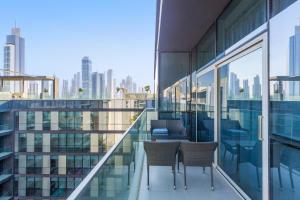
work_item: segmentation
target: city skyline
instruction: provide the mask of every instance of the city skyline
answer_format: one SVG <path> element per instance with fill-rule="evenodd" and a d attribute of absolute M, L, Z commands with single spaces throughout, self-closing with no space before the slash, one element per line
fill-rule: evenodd
<path fill-rule="evenodd" d="M 51 1 L 46 0 L 42 3 L 18 2 L 14 0 L 12 1 L 3 2 L 3 7 L 15 7 L 15 12 L 9 12 L 5 10 L 0 14 L 0 18 L 6 20 L 0 20 L 0 44 L 2 47 L 5 43 L 5 38 L 9 33 L 15 22 L 22 30 L 22 35 L 26 40 L 26 73 L 32 75 L 56 75 L 60 80 L 67 79 L 70 81 L 72 75 L 67 72 L 71 69 L 75 71 L 80 71 L 81 66 L 80 61 L 83 56 L 88 55 L 93 61 L 93 66 L 95 70 L 101 72 L 113 69 L 116 73 L 116 79 L 120 80 L 128 75 L 136 78 L 136 82 L 140 85 L 149 85 L 153 88 L 153 68 L 152 70 L 153 62 L 154 36 L 155 10 L 155 1 L 151 2 L 144 2 L 134 1 L 129 4 L 125 2 L 120 2 L 116 4 L 109 2 L 104 2 L 90 1 L 88 5 L 80 1 L 72 1 L 72 5 L 65 2 Z M 3 50 L 0 53 L 0 68 L 3 68 Z M 90 11 L 84 15 L 78 15 L 82 9 Z M 33 5 L 34 8 L 25 9 L 29 5 Z M 29 9 L 33 9 L 35 12 L 27 13 Z M 122 29 L 122 37 L 118 34 L 120 29 Z M 114 19 L 107 22 L 107 18 Z M 115 12 L 107 12 L 112 9 Z M 13 6 L 17 3 L 17 7 Z"/>

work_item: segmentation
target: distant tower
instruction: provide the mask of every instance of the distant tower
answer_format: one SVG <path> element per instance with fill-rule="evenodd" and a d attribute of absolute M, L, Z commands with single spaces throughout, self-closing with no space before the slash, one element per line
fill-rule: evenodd
<path fill-rule="evenodd" d="M 7 35 L 6 40 L 6 42 L 4 46 L 4 67 L 5 73 L 4 71 L 4 76 L 10 76 L 24 74 L 25 72 L 25 40 L 20 35 L 20 28 L 14 27 L 11 31 L 11 35 Z M 21 88 L 21 83 L 15 82 L 4 82 L 4 88 L 3 86 L 4 91 L 19 92 L 20 92 Z"/>
<path fill-rule="evenodd" d="M 99 99 L 100 97 L 100 74 L 97 72 L 93 72 L 92 75 L 92 98 L 95 99 Z"/>
<path fill-rule="evenodd" d="M 68 80 L 63 80 L 62 91 L 62 98 L 67 99 L 69 98 L 69 91 Z"/>
<path fill-rule="evenodd" d="M 107 91 L 107 98 L 109 99 L 113 98 L 113 94 L 112 96 L 113 92 L 113 70 L 111 69 L 110 68 L 107 72 L 107 89 L 106 87 Z"/>
<path fill-rule="evenodd" d="M 229 93 L 230 91 L 230 96 L 231 98 L 235 98 L 239 97 L 240 90 L 238 89 L 240 89 L 239 86 L 240 82 L 235 73 L 231 72 L 230 77 L 230 88 Z"/>
<path fill-rule="evenodd" d="M 243 97 L 247 99 L 249 98 L 249 86 L 248 79 L 244 80 L 243 81 Z"/>
<path fill-rule="evenodd" d="M 295 34 L 289 38 L 289 76 L 300 76 L 300 26 L 296 26 L 295 29 Z M 292 96 L 300 96 L 300 85 L 299 81 L 292 81 L 290 82 L 289 83 L 289 95 Z"/>
<path fill-rule="evenodd" d="M 261 83 L 259 75 L 257 75 L 254 77 L 253 88 L 253 92 L 252 90 L 253 94 L 253 98 L 256 99 L 261 99 L 262 95 L 261 94 Z"/>
<path fill-rule="evenodd" d="M 91 79 L 92 67 L 92 63 L 89 57 L 83 57 L 82 62 L 82 79 L 83 97 L 86 98 L 90 98 L 91 96 Z"/>
<path fill-rule="evenodd" d="M 99 73 L 100 81 L 100 99 L 104 99 L 105 97 L 105 74 L 103 73 Z"/>

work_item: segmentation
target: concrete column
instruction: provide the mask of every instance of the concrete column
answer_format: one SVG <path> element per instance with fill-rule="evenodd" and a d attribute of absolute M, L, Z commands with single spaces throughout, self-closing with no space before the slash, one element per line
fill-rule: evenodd
<path fill-rule="evenodd" d="M 91 124 L 91 112 L 87 111 L 84 111 L 83 114 L 83 130 L 90 130 Z"/>
<path fill-rule="evenodd" d="M 93 133 L 91 134 L 90 135 L 90 152 L 96 153 L 97 151 L 98 153 L 99 147 L 99 143 L 98 134 Z"/>
<path fill-rule="evenodd" d="M 42 196 L 45 197 L 49 197 L 50 195 L 50 177 L 43 177 L 42 180 Z"/>
<path fill-rule="evenodd" d="M 58 168 L 59 166 L 58 173 L 61 175 L 65 175 L 66 173 L 66 155 L 59 155 L 58 160 Z"/>
<path fill-rule="evenodd" d="M 51 130 L 58 130 L 58 112 L 54 111 L 55 112 L 51 112 L 50 116 L 51 114 Z"/>
<path fill-rule="evenodd" d="M 19 155 L 19 171 L 18 169 L 19 173 L 20 174 L 26 174 L 26 155 Z"/>
<path fill-rule="evenodd" d="M 48 175 L 46 174 L 50 174 L 50 155 L 43 155 L 43 166 L 42 173 Z"/>
<path fill-rule="evenodd" d="M 43 136 L 43 152 L 50 152 L 50 134 L 48 133 L 44 133 Z"/>
<path fill-rule="evenodd" d="M 26 177 L 22 177 L 20 176 L 18 180 L 18 195 L 24 197 L 26 196 Z"/>
<path fill-rule="evenodd" d="M 20 111 L 19 114 L 19 130 L 26 130 L 27 128 L 27 112 L 25 111 Z"/>

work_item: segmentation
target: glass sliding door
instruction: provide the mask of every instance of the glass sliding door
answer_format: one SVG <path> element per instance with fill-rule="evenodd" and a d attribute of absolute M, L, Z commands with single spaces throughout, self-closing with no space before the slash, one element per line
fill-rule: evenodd
<path fill-rule="evenodd" d="M 204 73 L 200 73 L 197 78 L 196 108 L 197 116 L 197 124 L 196 141 L 201 142 L 213 141 L 214 139 L 214 72 L 212 69 L 211 71 Z"/>
<path fill-rule="evenodd" d="M 263 50 L 261 45 L 256 45 L 230 58 L 218 66 L 218 93 L 219 129 L 219 145 L 218 162 L 220 167 L 243 192 L 252 199 L 262 199 L 262 143 L 260 139 L 262 135 L 262 125 L 263 103 L 262 99 L 263 59 Z"/>
<path fill-rule="evenodd" d="M 300 108 L 300 11 L 300 1 L 286 1 L 272 0 L 272 5 L 277 5 L 278 10 L 283 10 L 270 20 L 270 74 L 269 81 L 270 87 L 270 114 L 269 125 L 270 177 L 270 191 L 271 199 L 276 200 L 300 200 Z M 273 12 L 277 13 L 276 7 L 273 7 Z M 285 10 L 281 9 L 287 7 Z"/>

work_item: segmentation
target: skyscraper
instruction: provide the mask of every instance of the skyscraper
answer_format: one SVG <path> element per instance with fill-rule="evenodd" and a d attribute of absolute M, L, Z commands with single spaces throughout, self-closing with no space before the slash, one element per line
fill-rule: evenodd
<path fill-rule="evenodd" d="M 69 97 L 69 91 L 68 80 L 63 80 L 62 91 L 62 98 L 68 99 Z"/>
<path fill-rule="evenodd" d="M 100 99 L 104 99 L 105 97 L 105 74 L 103 73 L 99 73 L 100 81 Z"/>
<path fill-rule="evenodd" d="M 92 67 L 92 63 L 88 56 L 84 56 L 82 60 L 82 81 L 83 95 L 81 95 L 85 98 L 90 98 L 91 96 L 91 79 Z"/>
<path fill-rule="evenodd" d="M 257 75 L 254 77 L 253 90 L 253 98 L 256 99 L 261 99 L 262 95 L 261 97 L 261 86 L 260 79 L 259 75 Z"/>
<path fill-rule="evenodd" d="M 110 68 L 107 72 L 107 89 L 106 87 L 107 91 L 107 98 L 109 99 L 113 98 L 113 77 L 112 79 L 113 75 L 113 70 L 111 69 Z"/>
<path fill-rule="evenodd" d="M 234 98 L 238 97 L 240 92 L 239 90 L 239 86 L 240 82 L 236 74 L 232 72 L 230 74 L 230 87 L 229 92 L 230 90 L 230 95 L 233 99 Z"/>
<path fill-rule="evenodd" d="M 248 79 L 244 80 L 243 81 L 243 97 L 247 99 L 249 98 L 249 86 Z"/>
<path fill-rule="evenodd" d="M 295 34 L 289 38 L 289 76 L 299 76 L 300 74 L 300 26 L 296 26 L 295 29 Z M 289 95 L 292 96 L 300 96 L 300 85 L 299 81 L 292 81 L 290 82 L 289 83 Z"/>
<path fill-rule="evenodd" d="M 95 99 L 99 99 L 100 97 L 100 86 L 101 88 L 100 81 L 100 74 L 97 72 L 93 72 L 92 75 L 92 98 Z"/>
<path fill-rule="evenodd" d="M 126 87 L 128 92 L 132 92 L 133 86 L 132 88 L 133 84 L 132 77 L 131 76 L 127 76 L 126 79 Z"/>
<path fill-rule="evenodd" d="M 16 28 L 12 28 L 11 35 L 7 35 L 6 39 L 6 43 L 4 46 L 4 68 L 5 72 L 3 74 L 4 76 L 8 76 L 24 74 L 25 72 L 25 40 L 20 35 L 20 28 L 14 27 Z M 19 92 L 21 88 L 21 83 L 15 82 L 5 82 L 4 85 L 4 91 Z"/>

